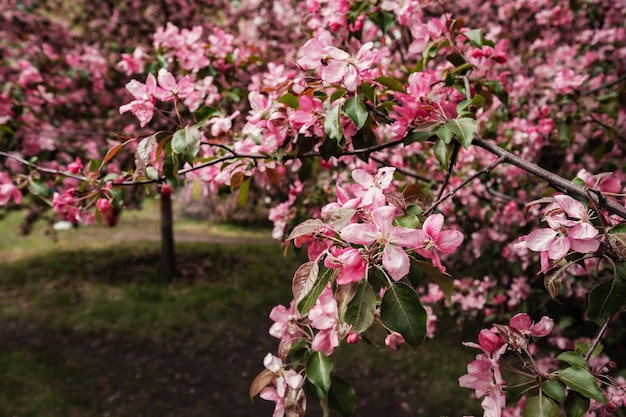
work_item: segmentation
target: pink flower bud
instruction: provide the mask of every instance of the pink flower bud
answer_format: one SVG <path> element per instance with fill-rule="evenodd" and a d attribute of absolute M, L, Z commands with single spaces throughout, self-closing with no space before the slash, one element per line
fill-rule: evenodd
<path fill-rule="evenodd" d="M 486 329 L 482 329 L 478 336 L 478 341 L 481 348 L 485 351 L 489 353 L 493 353 L 497 351 L 502 345 L 504 341 L 500 336 L 490 330 Z"/>
<path fill-rule="evenodd" d="M 346 338 L 346 342 L 349 344 L 354 344 L 358 343 L 360 339 L 360 335 L 356 333 L 349 333 Z"/>
<path fill-rule="evenodd" d="M 82 160 L 78 157 L 76 157 L 75 161 L 69 164 L 68 165 L 68 171 L 73 174 L 78 174 L 82 171 L 83 167 Z"/>
<path fill-rule="evenodd" d="M 165 183 L 161 185 L 161 195 L 165 197 L 169 197 L 172 193 L 172 188 L 169 184 Z"/>

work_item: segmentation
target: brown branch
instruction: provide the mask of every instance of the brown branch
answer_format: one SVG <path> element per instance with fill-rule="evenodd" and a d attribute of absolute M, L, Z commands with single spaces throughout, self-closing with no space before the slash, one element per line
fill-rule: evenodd
<path fill-rule="evenodd" d="M 602 338 L 608 327 L 608 326 L 611 319 L 610 317 L 605 320 L 605 321 L 603 325 L 596 336 L 592 342 L 588 351 L 585 355 L 584 357 L 585 361 L 589 361 L 589 360 L 593 354 L 594 351 L 599 344 Z"/>
<path fill-rule="evenodd" d="M 472 143 L 477 146 L 497 156 L 504 158 L 503 161 L 519 168 L 535 176 L 544 180 L 554 188 L 564 193 L 590 201 L 612 213 L 626 220 L 626 208 L 613 200 L 607 199 L 595 193 L 587 193 L 585 187 L 579 186 L 570 181 L 536 165 L 500 147 L 496 143 L 477 137 L 475 137 Z"/>

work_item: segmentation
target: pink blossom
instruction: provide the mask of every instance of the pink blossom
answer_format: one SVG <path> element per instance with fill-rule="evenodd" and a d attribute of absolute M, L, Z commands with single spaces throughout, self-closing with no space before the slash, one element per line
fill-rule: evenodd
<path fill-rule="evenodd" d="M 155 100 L 154 95 L 157 87 L 155 77 L 151 74 L 149 74 L 146 80 L 146 84 L 142 84 L 136 80 L 132 80 L 126 84 L 126 88 L 133 96 L 136 99 L 125 105 L 120 106 L 119 110 L 120 114 L 130 111 L 140 121 L 140 125 L 142 128 L 152 119 L 155 108 L 154 104 Z"/>
<path fill-rule="evenodd" d="M 161 68 L 158 73 L 157 78 L 159 87 L 156 88 L 153 94 L 157 99 L 164 101 L 170 101 L 176 98 L 182 99 L 190 95 L 194 91 L 194 87 L 193 83 L 189 77 L 185 75 L 178 83 L 175 78 L 170 72 L 163 68 Z"/>
<path fill-rule="evenodd" d="M 288 309 L 282 305 L 275 306 L 271 311 L 269 316 L 275 323 L 270 327 L 269 334 L 274 337 L 278 338 L 282 340 L 290 339 L 300 332 L 300 328 L 296 322 L 301 318 L 299 312 L 295 306 L 293 299 Z"/>
<path fill-rule="evenodd" d="M 119 217 L 119 213 L 107 198 L 99 198 L 96 204 L 97 209 L 101 216 L 103 222 L 106 226 L 111 227 L 117 224 Z"/>
<path fill-rule="evenodd" d="M 444 218 L 442 214 L 433 214 L 426 219 L 421 230 L 415 230 L 418 243 L 415 247 L 416 252 L 422 256 L 431 259 L 434 266 L 445 272 L 445 268 L 441 263 L 438 253 L 449 254 L 455 251 L 463 241 L 463 234 L 459 231 L 453 230 L 445 231 L 441 231 L 443 224 Z"/>
<path fill-rule="evenodd" d="M 537 323 L 533 324 L 529 316 L 525 313 L 518 313 L 510 319 L 510 326 L 518 330 L 524 334 L 539 337 L 543 337 L 550 333 L 554 325 L 553 320 L 547 316 L 543 316 L 541 320 Z"/>
<path fill-rule="evenodd" d="M 362 187 L 363 191 L 357 194 L 357 197 L 361 197 L 361 203 L 363 207 L 377 208 L 385 204 L 386 198 L 383 192 L 389 188 L 393 179 L 395 168 L 391 167 L 383 167 L 378 169 L 377 173 L 375 175 L 371 175 L 364 170 L 360 169 L 355 169 L 352 173 L 352 178 Z"/>
<path fill-rule="evenodd" d="M 74 161 L 69 164 L 68 165 L 68 171 L 73 174 L 78 174 L 82 171 L 83 167 L 82 160 L 78 157 L 76 157 Z"/>
<path fill-rule="evenodd" d="M 549 206 L 545 218 L 550 228 L 536 229 L 527 236 L 525 241 L 528 249 L 539 252 L 550 260 L 558 260 L 564 258 L 571 249 L 580 253 L 588 253 L 597 251 L 600 243 L 595 237 L 600 233 L 590 222 L 590 214 L 582 203 L 566 195 L 555 195 L 554 199 L 555 203 Z M 541 269 L 545 271 L 545 264 Z"/>
<path fill-rule="evenodd" d="M 389 347 L 389 348 L 396 351 L 398 346 L 405 343 L 405 339 L 404 338 L 401 334 L 394 331 L 393 331 L 385 337 L 385 345 Z"/>
<path fill-rule="evenodd" d="M 339 273 L 336 280 L 337 284 L 342 285 L 354 282 L 358 282 L 362 280 L 365 274 L 367 268 L 367 264 L 363 258 L 359 250 L 352 248 L 343 248 L 333 247 L 330 254 L 324 259 L 324 265 L 328 268 L 340 268 Z"/>
<path fill-rule="evenodd" d="M 372 212 L 372 223 L 354 223 L 350 224 L 343 229 L 340 234 L 342 239 L 347 242 L 362 245 L 370 245 L 376 242 L 383 247 L 383 251 L 382 264 L 393 280 L 398 281 L 409 272 L 410 264 L 408 256 L 402 247 L 415 247 L 418 243 L 416 231 L 400 226 L 393 226 L 393 221 L 396 209 L 391 206 L 384 206 L 376 209 Z"/>
<path fill-rule="evenodd" d="M 281 359 L 269 353 L 264 357 L 264 367 L 275 374 L 274 378 L 271 386 L 267 386 L 259 393 L 260 397 L 266 400 L 276 402 L 273 417 L 283 417 L 285 413 L 285 398 L 290 390 L 300 390 L 304 382 L 303 376 L 291 369 L 285 370 Z"/>
<path fill-rule="evenodd" d="M 0 206 L 6 205 L 11 199 L 17 204 L 20 204 L 22 200 L 22 194 L 12 182 L 8 176 L 5 172 L 0 172 Z"/>
<path fill-rule="evenodd" d="M 309 311 L 308 317 L 311 322 L 311 326 L 316 329 L 320 330 L 315 336 L 312 342 L 312 350 L 324 352 L 328 355 L 332 354 L 334 349 L 339 343 L 337 329 L 339 319 L 338 316 L 338 307 L 331 287 L 327 286 L 322 292 L 316 301 L 315 305 Z"/>

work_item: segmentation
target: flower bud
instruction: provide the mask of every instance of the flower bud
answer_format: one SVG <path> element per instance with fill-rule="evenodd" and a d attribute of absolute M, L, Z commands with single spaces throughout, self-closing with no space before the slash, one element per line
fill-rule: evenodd
<path fill-rule="evenodd" d="M 358 343 L 360 339 L 360 335 L 356 333 L 349 333 L 346 338 L 346 342 L 349 344 L 354 344 Z"/>

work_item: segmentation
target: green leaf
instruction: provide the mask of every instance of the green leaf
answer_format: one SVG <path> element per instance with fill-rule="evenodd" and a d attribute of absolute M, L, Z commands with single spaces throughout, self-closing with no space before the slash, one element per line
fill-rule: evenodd
<path fill-rule="evenodd" d="M 451 276 L 443 272 L 438 268 L 429 263 L 424 261 L 413 259 L 410 260 L 432 280 L 437 284 L 444 293 L 447 300 L 449 303 L 451 300 L 451 296 L 453 289 L 453 281 Z"/>
<path fill-rule="evenodd" d="M 325 397 L 325 393 L 318 387 L 312 383 L 307 379 L 305 379 L 304 387 L 303 387 L 306 393 L 315 399 L 315 400 L 320 401 Z"/>
<path fill-rule="evenodd" d="M 394 24 L 395 20 L 395 14 L 385 11 L 378 11 L 370 15 L 370 19 L 378 26 L 379 26 L 384 33 L 386 33 L 390 27 Z"/>
<path fill-rule="evenodd" d="M 352 97 L 345 101 L 344 106 L 344 110 L 346 114 L 356 125 L 357 129 L 361 129 L 365 124 L 367 120 L 369 114 L 365 105 L 363 102 L 363 95 L 361 94 L 356 95 L 358 96 Z"/>
<path fill-rule="evenodd" d="M 286 105 L 294 109 L 298 109 L 299 107 L 299 98 L 290 93 L 286 93 L 278 99 L 278 102 Z"/>
<path fill-rule="evenodd" d="M 238 201 L 240 206 L 244 208 L 247 207 L 247 203 L 248 199 L 251 180 L 251 177 L 249 177 L 241 184 L 239 188 L 239 192 Z"/>
<path fill-rule="evenodd" d="M 539 395 L 530 398 L 525 402 L 523 410 L 523 417 L 558 417 L 559 411 L 558 407 L 551 399 L 546 396 Z"/>
<path fill-rule="evenodd" d="M 452 153 L 454 148 L 454 144 L 446 144 L 445 141 L 440 138 L 435 142 L 434 149 L 434 153 L 436 158 L 444 169 L 448 169 Z"/>
<path fill-rule="evenodd" d="M 324 124 L 325 131 L 329 138 L 333 139 L 336 141 L 340 141 L 343 136 L 343 131 L 341 123 L 340 114 L 340 105 L 336 105 L 327 112 L 326 118 Z"/>
<path fill-rule="evenodd" d="M 585 315 L 598 324 L 603 325 L 604 321 L 622 310 L 626 309 L 626 282 L 622 279 L 618 277 L 605 281 L 595 286 L 589 294 L 589 305 Z"/>
<path fill-rule="evenodd" d="M 347 91 L 345 88 L 338 88 L 331 94 L 330 99 L 330 103 L 332 103 L 334 102 L 345 95 Z"/>
<path fill-rule="evenodd" d="M 406 284 L 401 282 L 394 282 L 389 287 L 384 296 L 380 307 L 381 319 L 386 327 L 401 334 L 404 338 L 407 344 L 415 350 L 424 340 L 426 333 L 426 324 L 427 314 L 421 304 L 418 296 L 415 291 Z"/>
<path fill-rule="evenodd" d="M 29 177 L 28 187 L 28 191 L 32 194 L 39 197 L 46 198 L 50 196 L 50 191 L 48 185 L 43 181 L 34 179 Z"/>
<path fill-rule="evenodd" d="M 590 403 L 590 399 L 584 396 L 577 392 L 572 390 L 568 394 L 564 404 L 564 409 L 567 417 L 583 417 L 587 412 L 589 408 Z"/>
<path fill-rule="evenodd" d="M 308 293 L 298 304 L 298 309 L 301 315 L 307 315 L 311 307 L 315 304 L 319 296 L 329 281 L 329 270 L 326 270 L 316 282 L 312 289 Z"/>
<path fill-rule="evenodd" d="M 557 379 L 555 378 L 544 381 L 541 386 L 541 390 L 546 394 L 556 401 L 562 403 L 566 398 L 566 393 L 564 384 Z"/>
<path fill-rule="evenodd" d="M 349 304 L 344 317 L 345 321 L 353 326 L 353 332 L 362 333 L 371 326 L 374 320 L 374 317 L 376 305 L 376 295 L 372 287 L 366 280 L 362 280 L 359 284 L 358 290 L 355 296 Z"/>
<path fill-rule="evenodd" d="M 328 395 L 328 404 L 331 409 L 343 417 L 349 417 L 353 415 L 356 410 L 356 394 L 354 389 L 350 383 L 338 377 L 333 376 L 331 379 L 331 386 Z"/>
<path fill-rule="evenodd" d="M 214 116 L 221 114 L 221 113 L 218 109 L 208 106 L 203 106 L 194 113 L 195 118 L 198 123 L 201 123 Z"/>
<path fill-rule="evenodd" d="M 464 34 L 463 35 L 467 37 L 471 44 L 480 48 L 483 46 L 483 38 L 482 29 L 473 29 L 462 33 Z"/>
<path fill-rule="evenodd" d="M 384 76 L 381 76 L 376 78 L 375 77 L 374 81 L 390 89 L 391 90 L 406 93 L 406 90 L 401 82 L 394 78 Z"/>
<path fill-rule="evenodd" d="M 419 226 L 420 222 L 419 218 L 415 215 L 410 213 L 408 213 L 404 215 L 395 219 L 394 218 L 394 223 L 400 226 L 411 229 L 415 229 Z"/>
<path fill-rule="evenodd" d="M 194 126 L 186 126 L 186 127 L 175 132 L 171 141 L 172 151 L 182 156 L 185 161 L 192 165 L 196 156 L 200 149 L 201 135 L 200 130 Z"/>
<path fill-rule="evenodd" d="M 308 359 L 305 367 L 308 380 L 327 394 L 331 385 L 331 378 L 330 373 L 333 367 L 332 361 L 328 358 L 324 352 L 313 352 Z"/>
<path fill-rule="evenodd" d="M 444 144 L 448 144 L 452 141 L 453 135 L 454 137 L 453 133 L 448 127 L 444 126 L 440 126 L 435 132 L 439 139 L 440 139 L 446 143 Z"/>
<path fill-rule="evenodd" d="M 450 119 L 446 120 L 445 126 L 456 136 L 461 144 L 465 149 L 469 148 L 478 129 L 478 124 L 476 120 L 469 118 L 465 118 L 454 119 Z"/>
<path fill-rule="evenodd" d="M 573 366 L 561 370 L 557 372 L 557 378 L 573 390 L 587 397 L 595 400 L 600 403 L 604 404 L 608 403 L 603 393 L 599 387 L 593 375 L 585 369 Z"/>
<path fill-rule="evenodd" d="M 417 142 L 424 142 L 433 137 L 434 133 L 431 131 L 424 131 L 420 130 L 418 131 L 414 131 L 407 134 L 403 139 L 404 144 L 406 145 Z"/>
<path fill-rule="evenodd" d="M 571 366 L 575 366 L 583 368 L 588 368 L 588 364 L 586 360 L 585 360 L 583 356 L 575 352 L 568 351 L 562 353 L 556 357 L 557 360 L 568 363 Z"/>
<path fill-rule="evenodd" d="M 374 89 L 370 83 L 366 82 L 362 82 L 361 86 L 360 87 L 363 92 L 368 100 L 375 104 L 376 101 L 375 93 Z"/>

